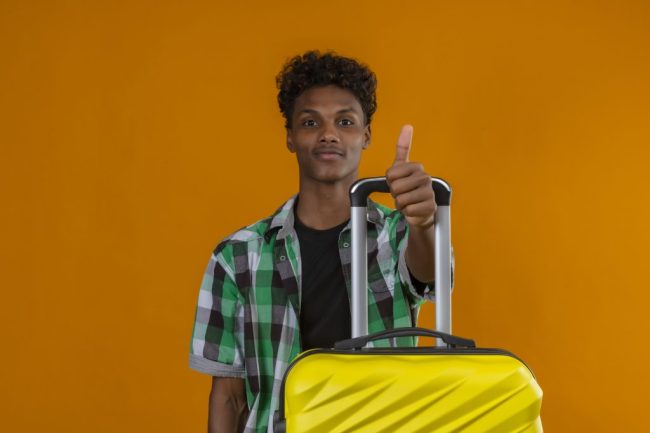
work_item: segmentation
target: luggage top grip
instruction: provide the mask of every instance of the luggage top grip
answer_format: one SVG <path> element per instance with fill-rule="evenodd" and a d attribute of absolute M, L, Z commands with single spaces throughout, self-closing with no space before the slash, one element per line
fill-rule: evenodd
<path fill-rule="evenodd" d="M 399 337 L 420 336 L 433 337 L 440 338 L 450 348 L 462 347 L 475 348 L 476 346 L 473 340 L 464 338 L 441 332 L 429 330 L 424 328 L 412 327 L 410 328 L 397 328 L 378 332 L 368 335 L 336 342 L 334 348 L 346 350 L 355 349 L 361 349 L 369 343 L 367 342 L 383 339 Z"/>
<path fill-rule="evenodd" d="M 385 177 L 368 178 L 360 179 L 354 183 L 350 189 L 351 206 L 355 207 L 366 207 L 369 195 L 375 192 L 388 193 L 390 191 Z M 439 206 L 449 206 L 451 198 L 451 189 L 448 183 L 442 179 L 431 177 L 432 187 L 434 191 L 436 204 Z"/>

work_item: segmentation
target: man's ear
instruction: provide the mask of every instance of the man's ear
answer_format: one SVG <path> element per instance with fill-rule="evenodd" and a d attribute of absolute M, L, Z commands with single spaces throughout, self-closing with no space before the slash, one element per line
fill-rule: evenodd
<path fill-rule="evenodd" d="M 364 137 L 364 143 L 362 147 L 363 149 L 367 149 L 370 144 L 371 140 L 371 129 L 369 124 L 365 126 Z"/>
<path fill-rule="evenodd" d="M 286 128 L 286 144 L 288 149 L 291 153 L 295 153 L 295 148 L 293 144 L 292 135 L 292 131 L 290 128 Z"/>

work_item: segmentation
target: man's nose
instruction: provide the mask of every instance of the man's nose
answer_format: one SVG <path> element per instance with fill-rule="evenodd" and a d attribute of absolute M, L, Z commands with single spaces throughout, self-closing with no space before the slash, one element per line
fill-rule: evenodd
<path fill-rule="evenodd" d="M 339 139 L 337 131 L 334 125 L 327 124 L 326 123 L 322 129 L 322 132 L 320 137 L 320 141 L 323 142 L 339 142 Z"/>

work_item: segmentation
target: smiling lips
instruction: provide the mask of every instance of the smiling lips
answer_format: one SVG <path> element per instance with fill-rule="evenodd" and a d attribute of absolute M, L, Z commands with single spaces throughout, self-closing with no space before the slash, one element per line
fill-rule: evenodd
<path fill-rule="evenodd" d="M 329 149 L 320 149 L 315 151 L 314 153 L 317 159 L 322 160 L 328 161 L 335 160 L 339 159 L 343 157 L 343 152 L 337 149 L 327 148 Z"/>

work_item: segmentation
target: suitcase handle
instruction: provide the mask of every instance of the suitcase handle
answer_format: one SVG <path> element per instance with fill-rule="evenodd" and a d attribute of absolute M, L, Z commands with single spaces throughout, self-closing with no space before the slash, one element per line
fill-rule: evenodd
<path fill-rule="evenodd" d="M 375 192 L 386 193 L 390 192 L 388 184 L 385 177 L 374 177 L 372 178 L 366 178 L 358 180 L 351 188 L 350 192 L 351 204 L 354 207 L 366 207 L 368 198 L 370 194 Z M 436 204 L 439 206 L 449 206 L 451 198 L 451 190 L 447 182 L 439 178 L 432 178 L 432 188 L 434 192 Z"/>
<path fill-rule="evenodd" d="M 350 187 L 351 214 L 351 320 L 352 324 L 351 337 L 355 338 L 369 334 L 368 330 L 367 227 L 367 210 L 368 196 L 373 192 L 389 192 L 388 182 L 385 177 L 359 179 Z M 435 193 L 437 208 L 435 220 L 435 279 L 435 316 L 436 324 L 435 329 L 444 333 L 451 334 L 451 313 L 452 261 L 450 215 L 451 188 L 447 182 L 439 178 L 431 178 L 432 187 Z M 443 346 L 444 342 L 439 337 L 436 344 Z"/>
<path fill-rule="evenodd" d="M 334 348 L 348 350 L 352 349 L 357 350 L 362 348 L 370 342 L 382 339 L 398 337 L 421 336 L 440 338 L 450 348 L 463 347 L 472 348 L 476 347 L 474 340 L 464 338 L 441 332 L 417 327 L 399 328 L 381 331 L 368 335 L 336 342 Z"/>

